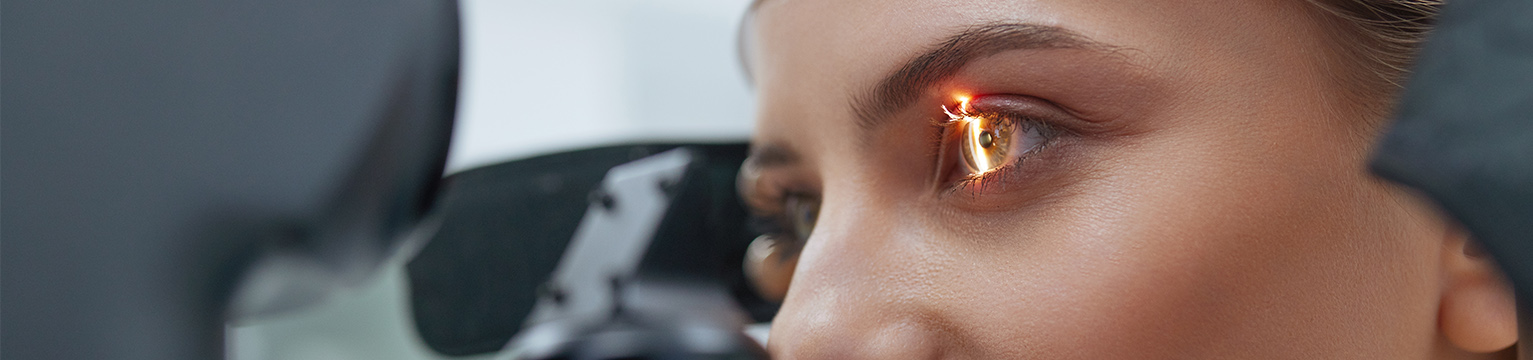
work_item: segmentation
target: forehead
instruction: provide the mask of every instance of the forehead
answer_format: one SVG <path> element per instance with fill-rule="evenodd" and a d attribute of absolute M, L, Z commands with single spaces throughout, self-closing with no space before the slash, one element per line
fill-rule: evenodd
<path fill-rule="evenodd" d="M 1261 55 L 1276 49 L 1314 48 L 1313 44 L 1292 44 L 1302 40 L 1304 17 L 1303 0 L 1204 1 L 1200 0 L 1155 1 L 1089 0 L 764 0 L 754 8 L 745 31 L 743 53 L 765 108 L 778 104 L 800 107 L 828 106 L 844 108 L 848 97 L 868 88 L 912 58 L 931 49 L 946 38 L 976 25 L 991 23 L 1020 23 L 1059 27 L 1098 42 L 1133 51 L 1143 64 L 1169 76 L 1187 75 L 1196 66 L 1207 66 L 1216 61 L 1241 61 L 1233 57 Z M 1277 56 L 1314 56 L 1310 53 Z"/>
<path fill-rule="evenodd" d="M 1060 26 L 1099 40 L 1113 41 L 1115 37 L 1099 31 L 1090 31 L 1093 22 L 1113 22 L 1106 14 L 1074 16 L 1080 9 L 1060 9 L 1057 5 L 1039 1 L 822 0 L 766 0 L 755 8 L 745 34 L 745 54 L 761 103 L 757 132 L 759 140 L 788 143 L 803 152 L 818 153 L 832 149 L 818 148 L 820 143 L 841 143 L 834 139 L 856 138 L 850 126 L 841 126 L 853 122 L 852 99 L 876 85 L 878 81 L 911 59 L 929 50 L 946 38 L 978 24 L 1004 22 Z M 1089 3 L 1073 0 L 1068 2 L 1077 8 Z M 821 137 L 831 137 L 825 141 L 815 141 Z"/>
<path fill-rule="evenodd" d="M 1123 35 L 1163 29 L 1175 21 L 1148 21 L 1172 19 L 1164 14 L 1168 8 L 1143 1 L 1050 0 L 969 0 L 957 1 L 935 0 L 764 0 L 754 8 L 750 24 L 746 30 L 746 58 L 757 81 L 817 79 L 826 84 L 866 85 L 923 51 L 928 50 L 946 37 L 978 24 L 1004 22 L 1058 26 L 1106 43 L 1142 49 L 1149 45 Z M 833 87 L 822 91 L 842 90 Z"/>
<path fill-rule="evenodd" d="M 885 77 L 953 35 L 983 24 L 1014 23 L 1057 27 L 1123 51 L 1139 67 L 1182 101 L 1173 105 L 1188 111 L 1203 111 L 1234 100 L 1235 94 L 1272 90 L 1271 83 L 1293 78 L 1301 68 L 1315 68 L 1317 26 L 1303 0 L 1204 1 L 1076 0 L 766 0 L 754 9 L 744 33 L 744 49 L 759 101 L 755 142 L 784 146 L 806 155 L 812 167 L 845 169 L 855 165 L 848 156 L 827 157 L 823 154 L 849 154 L 859 150 L 845 145 L 870 134 L 858 132 L 853 100 L 870 91 Z M 1072 87 L 1068 83 L 1082 72 L 1052 74 L 1050 69 L 1079 62 L 1012 56 L 970 69 L 984 76 L 1051 82 L 1050 92 Z M 1082 103 L 1111 104 L 1123 102 L 1117 98 L 1102 98 Z M 1082 90 L 1072 90 L 1076 98 L 1106 95 Z"/>

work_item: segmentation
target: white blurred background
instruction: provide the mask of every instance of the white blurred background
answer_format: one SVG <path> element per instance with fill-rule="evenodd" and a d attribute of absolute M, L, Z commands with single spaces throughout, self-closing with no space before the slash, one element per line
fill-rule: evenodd
<path fill-rule="evenodd" d="M 464 63 L 457 125 L 448 164 L 449 173 L 499 162 L 558 151 L 625 142 L 655 140 L 739 140 L 748 137 L 754 107 L 736 56 L 735 37 L 739 22 L 750 0 L 464 0 L 461 4 L 464 29 Z M 230 329 L 229 348 L 235 360 L 413 360 L 450 358 L 433 353 L 417 338 L 410 315 L 402 258 L 395 260 L 380 275 L 362 287 L 337 294 L 321 306 L 282 316 L 241 324 Z"/>

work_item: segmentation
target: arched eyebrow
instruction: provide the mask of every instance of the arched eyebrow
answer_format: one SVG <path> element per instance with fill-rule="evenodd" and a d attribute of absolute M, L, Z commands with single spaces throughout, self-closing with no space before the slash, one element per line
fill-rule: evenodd
<path fill-rule="evenodd" d="M 889 115 L 898 112 L 922 95 L 928 88 L 953 75 L 969 62 L 1006 51 L 1030 49 L 1084 49 L 1109 53 L 1114 51 L 1117 47 L 1095 41 L 1063 28 L 1045 25 L 1003 22 L 983 24 L 971 27 L 949 37 L 935 46 L 929 51 L 908 61 L 898 69 L 881 80 L 872 88 L 852 98 L 852 108 L 858 118 L 858 127 L 865 132 L 874 130 L 887 122 Z"/>

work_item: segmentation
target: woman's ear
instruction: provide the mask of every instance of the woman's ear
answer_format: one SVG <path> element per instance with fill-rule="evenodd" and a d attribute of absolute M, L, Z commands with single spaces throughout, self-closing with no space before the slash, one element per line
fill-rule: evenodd
<path fill-rule="evenodd" d="M 1516 309 L 1512 287 L 1495 262 L 1461 230 L 1449 231 L 1445 240 L 1443 256 L 1444 286 L 1439 311 L 1439 326 L 1441 332 L 1451 344 L 1467 352 L 1486 353 L 1504 350 L 1516 344 L 1518 337 Z"/>

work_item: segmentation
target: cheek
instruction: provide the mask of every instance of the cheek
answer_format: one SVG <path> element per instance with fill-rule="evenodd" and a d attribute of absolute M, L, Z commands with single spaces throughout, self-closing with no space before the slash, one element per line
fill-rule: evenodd
<path fill-rule="evenodd" d="M 1017 226 L 1004 227 L 1011 236 L 999 238 L 980 228 L 956 228 L 921 206 L 889 206 L 890 198 L 864 187 L 862 191 L 826 191 L 844 198 L 827 197 L 817 232 L 803 251 L 791 290 L 773 329 L 772 348 L 783 358 L 911 357 L 915 354 L 961 354 L 984 358 L 1014 358 L 1026 356 L 1104 358 L 1141 356 L 1157 348 L 1174 349 L 1173 342 L 1191 332 L 1162 332 L 1171 324 L 1193 318 L 1198 309 L 1189 308 L 1190 285 L 1175 283 L 1185 269 L 1152 264 L 1141 244 L 1100 238 L 1126 230 L 1100 224 L 1123 223 L 1111 214 L 1052 209 L 1053 216 L 1021 220 Z"/>
<path fill-rule="evenodd" d="M 1422 353 L 1412 345 L 1431 344 L 1434 251 L 1430 228 L 1359 170 L 1361 164 L 1342 155 L 1355 149 L 1339 141 L 1313 142 L 1299 149 L 1284 145 L 1303 141 L 1259 141 L 1236 136 L 1190 139 L 1183 133 L 1126 147 L 1097 164 L 1096 175 L 1078 185 L 1089 189 L 1054 208 L 1066 230 L 1045 241 L 1059 246 L 1055 254 L 1033 254 L 1032 260 L 1055 264 L 1055 275 L 1069 278 L 1062 286 L 1075 286 L 1089 294 L 1076 294 L 1079 303 L 1096 308 L 1080 318 L 1095 319 L 1121 342 L 1168 350 L 1167 355 L 1206 354 L 1238 357 L 1254 353 L 1285 354 L 1380 355 L 1386 352 Z M 1268 139 L 1280 138 L 1279 131 L 1267 129 Z"/>
<path fill-rule="evenodd" d="M 1212 356 L 1240 357 L 1251 354 L 1344 354 L 1361 349 L 1418 350 L 1398 345 L 1431 343 L 1417 334 L 1389 335 L 1392 330 L 1430 328 L 1430 272 L 1418 265 L 1431 263 L 1430 245 L 1399 227 L 1424 226 L 1385 220 L 1398 218 L 1388 200 L 1342 161 L 1331 163 L 1302 160 L 1321 155 L 1298 154 L 1289 159 L 1250 160 L 1251 149 L 1219 148 L 1219 141 L 1166 141 L 1106 154 L 1056 202 L 1009 215 L 1009 220 L 956 226 L 951 214 L 884 188 L 870 178 L 842 176 L 829 181 L 819 226 L 802 255 L 789 296 L 774 326 L 772 345 L 780 354 L 889 357 L 947 353 L 986 357 L 1118 358 Z"/>

